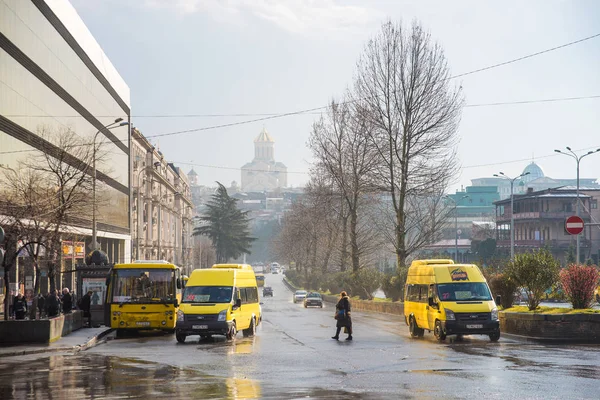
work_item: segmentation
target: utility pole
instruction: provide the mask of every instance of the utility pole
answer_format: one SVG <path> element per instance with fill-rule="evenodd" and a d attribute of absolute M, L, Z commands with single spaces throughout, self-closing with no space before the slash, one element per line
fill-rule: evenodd
<path fill-rule="evenodd" d="M 592 151 L 588 151 L 586 154 L 579 156 L 574 152 L 573 152 L 571 148 L 567 146 L 566 148 L 570 153 L 566 153 L 560 150 L 553 150 L 556 152 L 570 157 L 576 160 L 576 216 L 580 217 L 579 216 L 579 208 L 580 200 L 579 196 L 580 178 L 580 161 L 585 157 L 595 153 L 600 152 L 600 148 Z M 576 264 L 580 264 L 580 234 L 576 234 Z"/>
<path fill-rule="evenodd" d="M 498 172 L 500 173 L 492 175 L 496 177 L 501 177 L 510 181 L 510 187 L 511 195 L 510 193 L 511 205 L 511 214 L 510 237 L 510 241 L 511 261 L 514 260 L 514 201 L 514 193 L 513 191 L 514 187 L 514 183 L 517 179 L 530 174 L 530 172 L 526 172 L 519 175 L 511 179 L 502 172 Z"/>

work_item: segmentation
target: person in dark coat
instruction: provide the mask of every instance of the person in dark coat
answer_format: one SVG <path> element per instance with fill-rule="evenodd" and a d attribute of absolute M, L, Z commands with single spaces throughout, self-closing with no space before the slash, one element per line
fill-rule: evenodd
<path fill-rule="evenodd" d="M 37 297 L 37 307 L 39 314 L 39 318 L 41 319 L 45 314 L 45 309 L 46 311 L 45 304 L 46 298 L 40 292 Z"/>
<path fill-rule="evenodd" d="M 22 293 L 19 292 L 14 298 L 13 305 L 13 310 L 15 317 L 15 319 L 20 320 L 26 319 L 25 318 L 25 317 L 27 310 L 27 302 L 25 298 Z"/>
<path fill-rule="evenodd" d="M 60 312 L 60 300 L 59 298 L 56 290 L 52 290 L 50 294 L 48 296 L 45 303 L 46 303 L 46 313 L 49 319 L 58 316 Z"/>
<path fill-rule="evenodd" d="M 345 340 L 353 340 L 352 335 L 351 307 L 348 295 L 345 291 L 342 291 L 340 295 L 340 299 L 336 305 L 336 312 L 335 319 L 337 320 L 336 329 L 336 334 L 331 338 L 339 341 L 339 335 L 342 328 L 346 328 L 347 330 L 348 336 Z"/>
<path fill-rule="evenodd" d="M 83 313 L 84 318 L 87 318 L 88 322 L 88 327 L 91 327 L 91 311 L 90 313 L 91 305 L 91 299 L 93 293 L 95 293 L 91 290 L 89 290 L 81 299 L 79 304 L 78 304 Z"/>
<path fill-rule="evenodd" d="M 72 296 L 70 293 L 68 288 L 63 288 L 62 305 L 63 313 L 66 314 L 71 312 L 73 308 L 73 303 Z"/>

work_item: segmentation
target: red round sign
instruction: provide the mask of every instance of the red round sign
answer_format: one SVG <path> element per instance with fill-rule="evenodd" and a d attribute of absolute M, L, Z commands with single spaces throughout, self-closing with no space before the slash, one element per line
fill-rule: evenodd
<path fill-rule="evenodd" d="M 566 232 L 572 235 L 577 235 L 581 233 L 583 231 L 584 227 L 584 221 L 578 216 L 571 216 L 566 219 L 565 224 L 565 228 Z"/>

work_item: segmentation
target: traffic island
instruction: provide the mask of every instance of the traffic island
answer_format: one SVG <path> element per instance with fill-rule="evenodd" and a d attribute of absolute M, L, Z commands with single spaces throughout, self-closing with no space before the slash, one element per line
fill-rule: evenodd
<path fill-rule="evenodd" d="M 595 344 L 600 343 L 600 313 L 558 313 L 516 312 L 507 310 L 499 312 L 500 328 L 502 333 L 517 335 L 538 341 L 581 343 L 586 343 Z"/>

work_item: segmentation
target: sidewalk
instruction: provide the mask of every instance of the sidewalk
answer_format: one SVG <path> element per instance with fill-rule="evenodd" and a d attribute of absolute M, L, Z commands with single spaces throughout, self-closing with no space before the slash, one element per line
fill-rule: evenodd
<path fill-rule="evenodd" d="M 112 328 L 100 327 L 98 328 L 82 328 L 75 331 L 66 336 L 61 338 L 55 342 L 48 344 L 33 344 L 9 346 L 4 346 L 0 347 L 0 357 L 8 357 L 47 352 L 70 351 L 80 351 L 93 347 L 103 338 L 112 332 Z"/>

